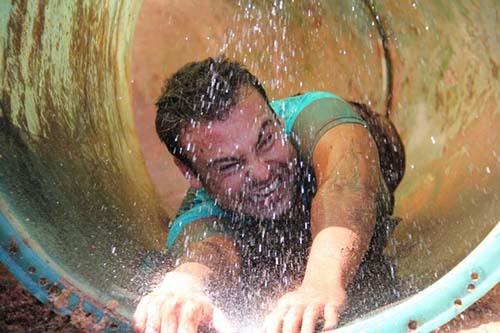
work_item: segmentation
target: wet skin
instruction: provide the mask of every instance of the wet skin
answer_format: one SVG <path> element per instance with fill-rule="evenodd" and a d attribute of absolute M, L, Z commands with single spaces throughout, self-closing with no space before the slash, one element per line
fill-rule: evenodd
<path fill-rule="evenodd" d="M 323 318 L 325 328 L 334 328 L 346 301 L 345 288 L 354 275 L 368 247 L 375 222 L 375 194 L 379 187 L 380 171 L 377 151 L 372 138 L 363 126 L 347 124 L 335 127 L 322 136 L 314 148 L 312 162 L 316 177 L 317 191 L 312 202 L 311 213 L 312 243 L 303 280 L 297 288 L 277 298 L 264 321 L 264 331 L 275 333 L 312 333 L 318 319 Z M 221 206 L 260 219 L 271 219 L 287 213 L 295 201 L 296 171 L 296 153 L 290 142 L 284 137 L 282 125 L 276 121 L 265 101 L 251 88 L 230 111 L 226 119 L 188 128 L 182 135 L 181 142 L 192 162 L 191 169 L 177 160 L 177 164 L 194 188 L 205 187 Z M 200 241 L 190 243 L 177 268 L 166 274 L 164 279 L 154 291 L 141 300 L 134 315 L 134 327 L 137 332 L 197 332 L 198 327 L 211 326 L 220 332 L 235 332 L 229 322 L 203 292 L 207 281 L 220 281 L 222 287 L 238 282 L 240 256 L 234 242 L 226 236 L 212 236 Z M 203 223 L 211 223 L 210 219 L 196 221 L 187 228 L 186 234 L 203 230 Z"/>
<path fill-rule="evenodd" d="M 284 132 L 283 126 L 275 116 L 261 95 L 254 89 L 244 89 L 240 102 L 230 109 L 227 119 L 198 124 L 188 127 L 182 135 L 181 145 L 187 149 L 186 155 L 192 162 L 192 169 L 183 168 L 184 173 L 191 179 L 191 185 L 196 188 L 203 186 L 222 208 L 258 219 L 277 219 L 290 210 L 296 199 L 296 151 Z"/>

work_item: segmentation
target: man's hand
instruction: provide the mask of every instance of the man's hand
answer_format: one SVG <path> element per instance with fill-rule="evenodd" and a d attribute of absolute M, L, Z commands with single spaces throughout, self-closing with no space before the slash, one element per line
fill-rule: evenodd
<path fill-rule="evenodd" d="M 264 325 L 266 333 L 314 333 L 316 325 L 319 319 L 324 319 L 324 329 L 333 329 L 337 324 L 340 311 L 343 309 L 346 298 L 345 292 L 343 288 L 338 288 L 330 292 L 315 286 L 302 286 L 297 289 L 282 296 L 277 305 L 270 315 L 267 316 Z"/>
<path fill-rule="evenodd" d="M 160 285 L 152 292 L 144 297 L 140 302 L 134 314 L 134 329 L 136 333 L 194 333 L 198 332 L 198 327 L 203 326 L 212 326 L 217 332 L 224 333 L 234 332 L 229 323 L 229 322 L 220 310 L 214 306 L 203 290 L 203 286 L 201 282 L 189 274 L 174 271 L 166 274 L 164 279 Z"/>

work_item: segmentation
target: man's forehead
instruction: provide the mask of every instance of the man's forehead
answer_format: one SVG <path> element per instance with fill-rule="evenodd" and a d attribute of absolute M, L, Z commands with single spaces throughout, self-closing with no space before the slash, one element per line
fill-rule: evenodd
<path fill-rule="evenodd" d="M 201 144 L 205 147 L 212 146 L 219 146 L 234 143 L 237 147 L 237 141 L 241 141 L 244 136 L 254 136 L 258 134 L 261 126 L 264 121 L 269 118 L 264 115 L 259 115 L 258 117 L 238 119 L 237 121 L 232 121 L 231 117 L 226 120 L 218 121 L 203 122 L 186 128 L 181 135 L 183 139 L 183 144 L 194 143 Z"/>
<path fill-rule="evenodd" d="M 198 126 L 186 129 L 183 134 L 183 139 L 184 143 L 191 142 L 199 142 L 204 143 L 208 145 L 208 143 L 216 144 L 220 144 L 227 140 L 228 135 L 228 131 L 223 130 L 225 129 L 216 125 L 218 124 L 209 123 L 211 124 L 201 124 Z"/>
<path fill-rule="evenodd" d="M 228 118 L 223 120 L 219 120 L 199 122 L 188 125 L 181 134 L 185 140 L 208 139 L 214 142 L 223 142 L 228 139 L 241 137 L 243 135 L 249 135 L 253 132 L 258 132 L 263 122 L 271 117 L 271 114 L 264 111 L 260 112 L 251 112 L 249 109 L 232 109 Z"/>

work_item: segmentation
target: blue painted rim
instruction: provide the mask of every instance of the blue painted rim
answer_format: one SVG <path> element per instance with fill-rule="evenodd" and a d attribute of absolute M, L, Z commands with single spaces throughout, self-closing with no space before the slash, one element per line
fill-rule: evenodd
<path fill-rule="evenodd" d="M 481 243 L 459 264 L 439 280 L 424 290 L 409 298 L 387 308 L 333 331 L 338 333 L 381 332 L 429 332 L 452 319 L 484 295 L 500 281 L 500 222 L 495 227 Z M 56 274 L 21 238 L 4 215 L 0 211 L 0 260 L 26 289 L 42 303 L 49 304 L 57 312 L 63 315 L 70 315 L 77 309 L 90 313 L 96 326 L 103 328 L 105 332 L 132 332 L 131 320 L 114 313 L 98 302 L 90 298 Z M 65 292 L 65 301 L 61 306 L 61 302 L 54 303 L 54 297 Z"/>
<path fill-rule="evenodd" d="M 500 221 L 486 237 L 466 258 L 440 279 L 427 288 L 403 301 L 386 309 L 341 328 L 330 331 L 337 333 L 382 332 L 429 332 L 448 322 L 474 303 L 500 282 Z"/>
<path fill-rule="evenodd" d="M 114 332 L 131 332 L 132 328 L 129 320 L 105 308 L 105 306 L 82 292 L 51 269 L 48 264 L 37 255 L 21 238 L 2 212 L 0 212 L 0 260 L 23 286 L 29 292 L 41 302 L 50 305 L 53 310 L 62 315 L 70 315 L 77 310 L 90 315 L 91 327 L 97 331 Z M 56 303 L 57 296 L 62 296 Z"/>

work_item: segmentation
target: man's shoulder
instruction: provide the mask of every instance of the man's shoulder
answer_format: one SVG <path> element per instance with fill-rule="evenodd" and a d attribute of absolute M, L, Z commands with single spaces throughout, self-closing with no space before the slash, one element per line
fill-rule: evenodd
<path fill-rule="evenodd" d="M 291 130 L 293 123 L 302 110 L 304 110 L 307 106 L 316 101 L 322 99 L 340 99 L 338 96 L 330 92 L 324 91 L 310 91 L 308 92 L 300 93 L 285 98 L 273 100 L 270 104 L 271 107 L 279 117 L 285 121 L 285 126 L 287 131 Z"/>
<path fill-rule="evenodd" d="M 327 91 L 309 91 L 305 92 L 301 92 L 284 98 L 276 99 L 271 102 L 271 105 L 281 105 L 285 103 L 298 104 L 304 104 L 306 105 L 316 100 L 326 98 L 331 98 L 340 99 L 340 97 L 331 92 Z"/>
<path fill-rule="evenodd" d="M 285 133 L 291 135 L 301 155 L 307 162 L 311 156 L 312 151 L 318 139 L 330 129 L 336 126 L 347 123 L 364 125 L 367 125 L 360 115 L 352 108 L 351 104 L 334 94 L 326 91 L 311 91 L 271 102 L 271 106 L 277 115 L 283 120 Z"/>
<path fill-rule="evenodd" d="M 170 223 L 169 227 L 169 231 L 167 239 L 167 247 L 172 248 L 177 239 L 188 226 L 196 224 L 200 221 L 215 220 L 220 220 L 229 217 L 229 214 L 218 206 L 214 199 L 210 197 L 204 188 L 198 189 L 190 188 L 187 192 L 176 216 Z"/>
<path fill-rule="evenodd" d="M 287 97 L 273 100 L 270 104 L 273 109 L 279 116 L 283 118 L 290 115 L 294 110 L 300 110 L 304 108 L 313 102 L 317 100 L 327 98 L 331 98 L 339 99 L 341 98 L 331 92 L 325 91 L 309 91 L 300 93 Z"/>

